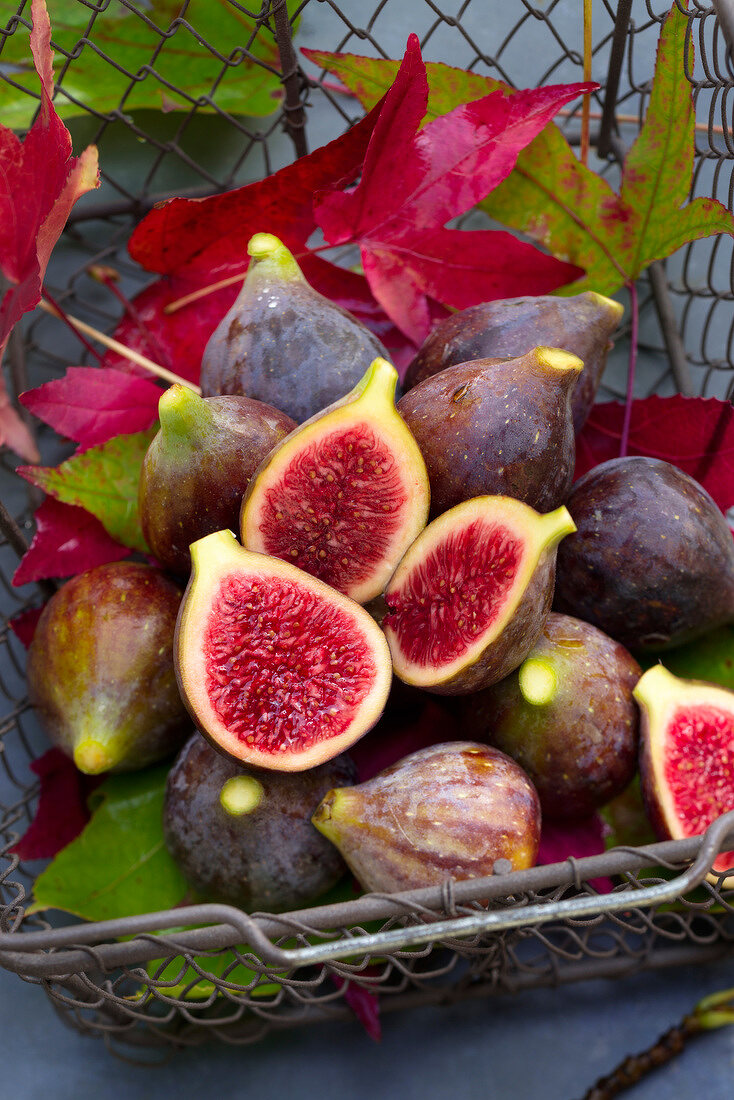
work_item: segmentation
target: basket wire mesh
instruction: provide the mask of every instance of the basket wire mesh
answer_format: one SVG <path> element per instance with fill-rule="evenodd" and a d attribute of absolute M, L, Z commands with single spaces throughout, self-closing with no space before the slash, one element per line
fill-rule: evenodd
<path fill-rule="evenodd" d="M 25 914 L 35 867 L 23 867 L 10 850 L 32 817 L 38 787 L 28 765 L 46 746 L 26 699 L 23 649 L 6 624 L 0 636 L 0 840 L 0 964 L 43 986 L 65 1020 L 106 1040 L 155 1046 L 197 1044 L 215 1036 L 227 1042 L 252 1043 L 271 1030 L 350 1014 L 344 998 L 351 985 L 379 993 L 382 1011 L 714 958 L 730 951 L 734 935 L 734 891 L 727 881 L 705 879 L 716 852 L 734 846 L 734 813 L 714 824 L 706 838 L 628 849 L 509 875 L 501 864 L 492 879 L 391 896 L 378 895 L 292 914 L 252 914 L 213 904 L 98 924 L 52 926 L 46 914 Z M 298 52 L 299 45 L 385 57 L 401 57 L 409 31 L 418 33 L 425 60 L 440 60 L 520 86 L 582 79 L 582 29 L 578 6 L 554 0 L 541 5 L 521 0 L 488 11 L 480 0 L 455 3 L 339 0 L 264 0 L 260 8 L 223 0 L 239 31 L 225 41 L 208 39 L 205 1 L 137 3 L 129 0 L 77 0 L 74 18 L 54 26 L 56 105 L 65 115 L 77 149 L 92 141 L 100 148 L 102 187 L 79 202 L 49 268 L 47 284 L 69 312 L 107 331 L 120 319 L 119 305 L 89 273 L 91 263 L 112 264 L 130 297 L 149 279 L 124 252 L 133 224 L 157 201 L 172 194 L 205 195 L 259 179 L 343 131 L 359 117 L 359 107 Z M 644 279 L 640 342 L 648 356 L 639 392 L 734 393 L 734 296 L 732 239 L 721 237 L 690 244 Z M 649 96 L 655 45 L 667 5 L 647 0 L 594 3 L 593 77 L 602 85 L 591 106 L 598 168 L 614 178 L 621 155 L 639 130 Z M 691 194 L 712 196 L 734 209 L 734 133 L 732 128 L 734 4 L 691 1 L 687 15 L 696 60 L 688 74 L 696 109 L 696 159 Z M 70 363 L 83 362 L 77 341 L 53 319 L 36 312 L 13 337 L 6 357 L 11 394 L 60 375 Z M 10 584 L 37 502 L 4 454 L 0 587 L 6 619 L 48 597 L 42 586 Z M 30 2 L 13 5 L 0 32 L 0 79 L 36 98 L 17 59 L 28 54 Z M 261 72 L 276 109 L 259 117 L 237 111 L 238 79 L 253 68 Z M 172 51 L 191 57 L 191 79 L 184 88 L 170 79 Z M 104 74 L 104 96 L 84 96 L 79 90 L 79 70 Z M 41 430 L 38 442 L 46 461 L 56 461 L 63 445 Z M 572 143 L 579 138 L 579 114 L 571 110 L 561 121 Z M 605 379 L 606 397 L 621 393 L 613 365 Z M 528 35 L 536 45 L 537 71 L 528 74 Z"/>

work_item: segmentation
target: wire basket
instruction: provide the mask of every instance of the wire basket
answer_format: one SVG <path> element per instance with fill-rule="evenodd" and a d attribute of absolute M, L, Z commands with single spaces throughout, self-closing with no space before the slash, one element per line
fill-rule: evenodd
<path fill-rule="evenodd" d="M 706 877 L 717 852 L 734 847 L 734 812 L 719 819 L 703 838 L 664 843 L 510 873 L 500 860 L 492 877 L 397 895 L 374 895 L 290 914 L 247 914 L 226 905 L 203 905 L 105 922 L 54 927 L 40 915 L 25 915 L 33 876 L 9 851 L 32 817 L 38 787 L 28 765 L 46 746 L 26 700 L 22 648 L 7 627 L 0 636 L 1 778 L 0 964 L 43 986 L 67 1021 L 106 1040 L 145 1045 L 191 1045 L 215 1037 L 245 1044 L 274 1029 L 350 1015 L 349 991 L 358 985 L 379 995 L 382 1011 L 717 958 L 734 943 L 734 889 Z M 259 10 L 226 0 L 233 27 L 213 36 L 206 1 L 134 3 L 130 0 L 77 0 L 75 16 L 54 26 L 58 110 L 67 117 L 76 150 L 91 141 L 99 145 L 104 185 L 77 205 L 48 271 L 47 284 L 69 312 L 107 330 L 120 319 L 113 299 L 89 274 L 90 263 L 114 264 L 129 295 L 148 279 L 126 256 L 125 244 L 135 223 L 156 201 L 172 194 L 203 195 L 258 179 L 343 131 L 359 114 L 358 107 L 297 54 L 297 46 L 401 57 L 409 31 L 419 34 L 424 57 L 503 79 L 514 86 L 580 80 L 583 62 L 580 6 L 551 0 L 540 7 L 523 0 L 492 8 L 491 23 L 481 0 L 439 6 L 431 0 L 373 0 L 373 10 L 356 0 L 265 0 Z M 734 303 L 732 239 L 722 237 L 694 243 L 647 274 L 640 339 L 647 352 L 643 392 L 731 395 L 734 390 Z M 612 174 L 644 117 L 665 0 L 603 0 L 594 7 L 593 77 L 601 84 L 591 111 L 600 168 Z M 732 126 L 734 5 L 728 0 L 711 5 L 691 0 L 688 19 L 696 60 L 689 77 L 696 105 L 696 161 L 692 194 L 714 196 L 732 209 L 734 153 Z M 36 313 L 11 341 L 8 358 L 11 393 L 45 382 L 79 360 L 79 345 L 52 318 Z M 10 583 L 35 501 L 4 455 L 2 472 L 5 533 L 0 544 L 0 587 L 6 620 L 44 597 L 36 585 L 15 589 Z M 30 18 L 30 2 L 20 5 L 0 32 L 0 78 L 23 88 Z M 245 71 L 259 71 L 269 104 L 248 116 L 239 108 L 239 81 Z M 173 80 L 173 55 L 187 57 L 187 81 Z M 42 432 L 38 443 L 49 462 L 60 445 Z M 578 131 L 578 117 L 571 111 L 563 123 L 571 140 Z M 605 378 L 606 396 L 615 395 L 613 370 Z M 33 116 L 33 82 L 29 82 L 27 119 Z M 611 878 L 616 886 L 602 893 L 599 880 Z"/>

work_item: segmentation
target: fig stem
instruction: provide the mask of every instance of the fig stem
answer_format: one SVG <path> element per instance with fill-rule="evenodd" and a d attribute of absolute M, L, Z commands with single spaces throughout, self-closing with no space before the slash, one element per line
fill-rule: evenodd
<path fill-rule="evenodd" d="M 626 457 L 628 449 L 636 366 L 639 315 L 637 289 L 634 280 L 626 284 L 630 295 L 631 317 L 630 345 L 629 356 L 627 389 L 623 424 L 620 443 L 620 457 Z"/>
<path fill-rule="evenodd" d="M 253 776 L 234 776 L 225 782 L 221 789 L 219 798 L 221 806 L 229 815 L 239 817 L 253 812 L 262 802 L 264 795 L 264 789 L 261 783 Z"/>
<path fill-rule="evenodd" d="M 178 383 L 192 390 L 197 393 L 201 393 L 200 387 L 170 371 L 83 321 L 59 309 L 44 291 L 45 295 L 38 304 L 42 310 L 65 321 L 74 329 L 76 334 L 86 346 L 87 342 L 78 334 L 84 334 L 88 335 L 109 349 L 123 356 L 169 383 Z M 102 360 L 96 351 L 93 353 Z"/>
<path fill-rule="evenodd" d="M 734 987 L 707 996 L 697 1003 L 693 1011 L 659 1037 L 653 1045 L 640 1053 L 625 1058 L 611 1073 L 600 1078 L 583 1096 L 581 1100 L 611 1100 L 657 1068 L 668 1063 L 681 1052 L 688 1041 L 695 1036 L 720 1027 L 734 1024 Z"/>
<path fill-rule="evenodd" d="M 529 703 L 536 706 L 547 705 L 554 700 L 558 692 L 558 680 L 553 662 L 546 658 L 538 657 L 528 657 L 519 669 L 519 688 L 524 699 Z"/>

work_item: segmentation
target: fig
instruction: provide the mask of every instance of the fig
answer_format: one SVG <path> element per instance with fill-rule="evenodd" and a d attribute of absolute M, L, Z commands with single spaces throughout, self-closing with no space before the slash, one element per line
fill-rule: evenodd
<path fill-rule="evenodd" d="M 187 576 L 190 571 L 189 543 L 225 527 L 237 529 L 242 498 L 253 474 L 265 456 L 296 427 L 295 422 L 277 409 L 242 396 L 200 397 L 188 387 L 174 383 L 159 400 L 160 429 L 146 453 L 139 484 L 139 509 L 143 532 L 152 553 L 161 564 L 175 573 Z"/>
<path fill-rule="evenodd" d="M 319 834 L 309 820 L 322 798 L 334 784 L 346 786 L 355 780 L 354 764 L 343 755 L 309 771 L 297 774 L 257 771 L 234 763 L 216 750 L 197 732 L 185 744 L 167 778 L 163 816 L 163 831 L 167 848 L 191 885 L 206 900 L 232 904 L 246 910 L 282 911 L 308 905 L 336 884 L 347 869 L 337 850 Z"/>
<path fill-rule="evenodd" d="M 594 467 L 576 483 L 567 503 L 577 529 L 559 548 L 554 608 L 588 621 L 632 650 L 662 650 L 682 643 L 734 619 L 734 543 L 724 516 L 706 490 L 688 475 L 664 460 L 635 456 L 611 460 Z"/>
<path fill-rule="evenodd" d="M 573 423 L 576 434 L 580 431 L 592 406 L 605 365 L 611 337 L 622 316 L 623 308 L 619 303 L 594 292 L 586 292 L 568 297 L 543 296 L 514 298 L 483 303 L 453 314 L 439 323 L 432 331 L 409 366 L 405 378 L 406 390 L 445 369 L 475 359 L 524 355 L 536 346 L 552 346 L 571 352 L 583 361 L 584 368 L 572 396 Z"/>
<path fill-rule="evenodd" d="M 199 730 L 220 750 L 242 764 L 281 771 L 300 771 L 324 763 L 346 749 L 376 723 L 385 705 L 391 682 L 390 654 L 383 633 L 364 608 L 293 565 L 241 548 L 230 531 L 220 531 L 191 544 L 193 571 L 180 609 L 176 637 L 176 666 L 181 694 Z"/>
<path fill-rule="evenodd" d="M 540 805 L 531 780 L 511 758 L 490 746 L 463 741 L 431 746 L 404 758 L 364 783 L 330 791 L 320 804 L 311 821 L 339 850 L 362 887 L 370 891 L 392 892 L 440 884 L 451 877 L 458 880 L 490 876 L 496 860 L 509 860 L 515 871 L 534 865 L 540 838 Z"/>
<path fill-rule="evenodd" d="M 173 660 L 174 633 L 182 592 L 178 585 L 152 566 L 124 561 L 100 565 L 68 581 L 51 598 L 43 610 L 28 653 L 27 676 L 29 699 L 51 741 L 72 757 L 78 769 L 88 774 L 136 770 L 172 754 L 191 731 L 191 723 L 178 693 Z"/>
<path fill-rule="evenodd" d="M 357 383 L 373 359 L 389 354 L 377 338 L 353 316 L 310 287 L 289 250 L 273 234 L 257 233 L 249 240 L 248 251 L 251 260 L 241 292 L 209 340 L 202 359 L 200 382 L 203 395 L 242 394 L 283 410 L 299 424 L 337 400 Z"/>
<path fill-rule="evenodd" d="M 384 593 L 388 611 L 382 623 L 392 654 L 394 671 L 401 680 L 439 694 L 468 694 L 498 681 L 522 663 L 540 635 L 551 605 L 557 544 L 575 527 L 565 506 L 543 516 L 511 497 L 478 497 L 449 510 L 424 529 L 403 558 Z"/>
<path fill-rule="evenodd" d="M 405 551 L 426 524 L 429 507 L 428 477 L 419 448 L 394 405 L 397 372 L 385 359 L 377 358 L 353 391 L 290 434 L 263 463 L 252 479 L 242 507 L 241 536 L 244 547 L 286 560 L 363 604 L 379 596 Z"/>
<path fill-rule="evenodd" d="M 511 360 L 481 359 L 451 367 L 415 386 L 399 401 L 398 410 L 416 439 L 425 460 L 430 484 L 432 518 L 473 497 L 485 495 L 511 495 L 539 511 L 549 511 L 564 502 L 571 488 L 575 458 L 575 444 L 570 405 L 571 395 L 583 365 L 578 357 L 553 348 L 537 347 L 527 354 Z"/>
<path fill-rule="evenodd" d="M 734 808 L 734 693 L 713 684 L 677 678 L 660 664 L 644 673 L 633 692 L 641 710 L 640 774 L 643 798 L 652 827 L 660 839 L 678 839 L 700 834 L 720 815 Z M 719 854 L 712 866 L 713 872 L 722 872 L 734 867 L 734 850 Z M 727 887 L 734 885 L 733 877 L 726 880 Z"/>
<path fill-rule="evenodd" d="M 639 665 L 624 647 L 593 626 L 568 616 L 550 613 L 536 644 L 518 670 L 488 689 L 460 700 L 464 732 L 473 739 L 490 743 L 515 759 L 532 779 L 540 799 L 544 820 L 581 820 L 622 792 L 632 780 L 637 770 L 638 738 L 638 710 L 631 692 L 642 674 Z"/>

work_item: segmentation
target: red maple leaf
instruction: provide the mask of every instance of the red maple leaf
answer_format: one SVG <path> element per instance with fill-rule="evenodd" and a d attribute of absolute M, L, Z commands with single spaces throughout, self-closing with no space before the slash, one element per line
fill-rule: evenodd
<path fill-rule="evenodd" d="M 419 128 L 427 109 L 428 83 L 417 36 L 411 34 L 401 67 L 385 98 L 367 150 L 359 184 L 352 191 L 333 188 L 316 196 L 316 219 L 330 245 L 359 242 L 364 270 L 374 295 L 397 326 L 419 344 L 430 328 L 427 295 L 457 308 L 519 293 L 543 294 L 579 277 L 583 272 L 509 236 L 489 231 L 460 231 L 443 228 L 447 221 L 470 210 L 511 172 L 519 154 L 564 104 L 597 86 L 592 84 L 556 86 L 509 93 L 500 90 L 461 106 Z"/>
<path fill-rule="evenodd" d="M 44 859 L 53 857 L 80 834 L 90 818 L 87 802 L 88 797 L 105 776 L 86 776 L 79 772 L 71 760 L 59 749 L 54 746 L 30 764 L 31 769 L 40 779 L 39 802 L 33 819 L 27 830 L 11 850 L 23 860 Z"/>
<path fill-rule="evenodd" d="M 145 430 L 153 424 L 157 417 L 158 404 L 162 391 L 156 383 L 111 368 L 69 367 L 63 378 L 52 380 L 19 396 L 22 405 L 64 437 L 87 447 L 103 443 L 117 435 Z"/>
<path fill-rule="evenodd" d="M 4 350 L 12 329 L 23 313 L 34 308 L 40 300 L 42 283 L 52 250 L 61 233 L 73 204 L 80 196 L 98 185 L 97 149 L 90 145 L 79 158 L 72 156 L 71 136 L 53 108 L 53 53 L 50 47 L 50 24 L 44 0 L 32 0 L 30 45 L 35 67 L 41 83 L 40 107 L 37 118 L 23 141 L 10 129 L 0 125 L 0 269 L 10 285 L 0 303 L 0 357 Z M 0 443 L 5 443 L 23 457 L 35 463 L 39 456 L 31 435 L 11 405 L 0 378 Z"/>
<path fill-rule="evenodd" d="M 19 586 L 42 579 L 73 576 L 99 565 L 120 560 L 130 555 L 131 550 L 119 543 L 108 534 L 98 519 L 82 508 L 58 501 L 48 496 L 39 507 L 35 515 L 37 530 L 12 579 L 13 586 Z"/>
<path fill-rule="evenodd" d="M 630 430 L 627 453 L 663 459 L 679 467 L 703 485 L 724 512 L 734 504 L 734 408 L 731 403 L 713 398 L 687 397 L 679 395 L 664 397 L 655 395 L 632 402 Z M 610 402 L 594 406 L 587 422 L 577 440 L 576 479 L 600 462 L 618 457 L 625 409 L 622 403 Z"/>

